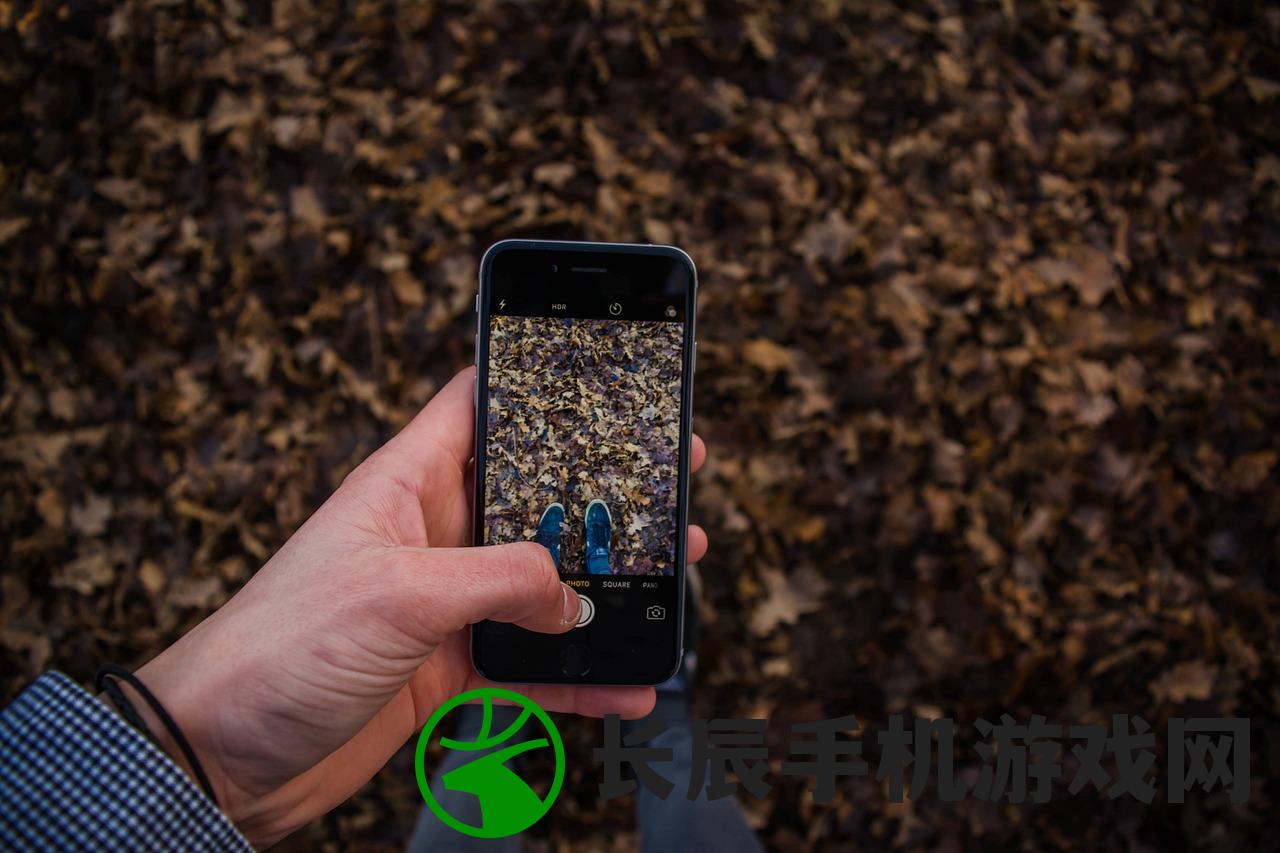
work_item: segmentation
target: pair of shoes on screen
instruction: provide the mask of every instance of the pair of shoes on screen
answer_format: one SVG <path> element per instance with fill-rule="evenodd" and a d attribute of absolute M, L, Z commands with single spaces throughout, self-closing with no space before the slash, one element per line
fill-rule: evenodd
<path fill-rule="evenodd" d="M 587 505 L 584 515 L 585 539 L 585 562 L 587 574 L 610 574 L 610 555 L 612 520 L 608 507 L 601 499 L 594 499 Z M 550 552 L 557 568 L 560 568 L 560 546 L 561 534 L 565 524 L 565 509 L 561 503 L 555 501 L 545 509 L 538 523 L 535 540 Z"/>

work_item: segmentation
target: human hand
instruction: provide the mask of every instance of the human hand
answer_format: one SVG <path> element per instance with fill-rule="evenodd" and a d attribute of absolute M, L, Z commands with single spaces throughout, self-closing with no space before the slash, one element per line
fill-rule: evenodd
<path fill-rule="evenodd" d="M 374 775 L 444 701 L 459 693 L 490 684 L 471 668 L 468 625 L 488 618 L 547 633 L 568 631 L 578 619 L 579 596 L 560 580 L 547 550 L 534 543 L 465 548 L 471 532 L 470 466 L 474 433 L 473 368 L 459 374 L 394 438 L 359 466 L 265 566 L 225 605 L 137 673 L 175 719 L 197 753 L 224 810 L 254 845 L 268 845 L 344 801 Z M 613 713 L 632 718 L 646 715 L 655 701 L 651 687 L 528 685 L 519 689 L 546 709 L 595 716 Z M 707 552 L 705 532 L 690 526 L 687 557 L 694 562 Z M 690 466 L 695 471 L 705 459 L 705 445 L 694 436 Z M 183 764 L 179 752 L 168 744 L 170 755 Z"/>

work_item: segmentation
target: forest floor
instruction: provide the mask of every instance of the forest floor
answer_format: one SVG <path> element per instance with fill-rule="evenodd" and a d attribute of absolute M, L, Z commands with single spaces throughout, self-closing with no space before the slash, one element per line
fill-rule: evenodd
<path fill-rule="evenodd" d="M 544 508 L 556 501 L 565 508 L 560 551 L 561 571 L 584 573 L 585 507 L 596 498 L 605 501 L 611 517 L 610 568 L 614 574 L 674 574 L 675 565 L 683 337 L 683 326 L 677 323 L 498 316 L 491 321 L 488 382 L 488 451 L 486 455 L 485 542 L 531 541 Z"/>
<path fill-rule="evenodd" d="M 1052 803 L 1016 806 L 925 795 L 896 805 L 874 777 L 844 780 L 832 804 L 815 804 L 804 780 L 778 776 L 769 797 L 744 802 L 769 849 L 1260 849 L 1276 812 L 1275 720 L 1280 718 L 1280 487 L 1280 7 L 1261 3 L 1135 2 L 600 3 L 36 2 L 2 0 L 0 18 L 0 656 L 6 700 L 46 667 L 86 680 L 104 659 L 135 665 L 158 652 L 233 594 L 363 457 L 396 431 L 472 355 L 477 261 L 490 242 L 513 235 L 677 244 L 694 256 L 702 278 L 694 423 L 711 450 L 695 481 L 691 517 L 709 530 L 697 712 L 706 717 L 764 717 L 775 773 L 793 723 L 857 713 L 869 764 L 890 714 L 955 718 L 960 779 L 978 778 L 976 721 L 1012 717 L 1109 726 L 1114 713 L 1140 714 L 1158 733 L 1155 801 L 1065 789 L 1078 763 L 1068 752 Z M 1235 806 L 1221 792 L 1170 805 L 1164 792 L 1164 732 L 1179 715 L 1253 718 L 1252 800 Z M 629 802 L 596 802 L 598 723 L 564 720 L 570 771 L 559 805 L 533 832 L 541 847 L 626 850 L 636 840 Z M 403 753 L 352 800 L 282 845 L 397 849 L 422 803 Z"/>

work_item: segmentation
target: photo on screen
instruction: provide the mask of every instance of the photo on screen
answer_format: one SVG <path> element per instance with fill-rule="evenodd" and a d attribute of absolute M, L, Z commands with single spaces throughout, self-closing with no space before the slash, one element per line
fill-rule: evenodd
<path fill-rule="evenodd" d="M 538 317 L 493 316 L 490 324 L 485 489 L 484 538 L 487 545 L 525 540 L 542 542 L 555 552 L 562 574 L 675 575 L 683 327 L 681 323 Z"/>

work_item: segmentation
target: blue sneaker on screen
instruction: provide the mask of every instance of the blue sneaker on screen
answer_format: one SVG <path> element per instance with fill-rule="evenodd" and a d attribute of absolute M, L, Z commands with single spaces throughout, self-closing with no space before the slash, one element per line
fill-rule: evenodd
<path fill-rule="evenodd" d="M 565 510 L 561 503 L 555 501 L 545 509 L 540 519 L 534 540 L 548 549 L 558 570 L 560 567 L 560 544 L 562 527 L 565 516 Z"/>
<path fill-rule="evenodd" d="M 585 514 L 586 552 L 586 569 L 588 574 L 611 574 L 610 553 L 612 518 L 607 506 L 601 499 L 595 499 L 588 504 Z"/>

